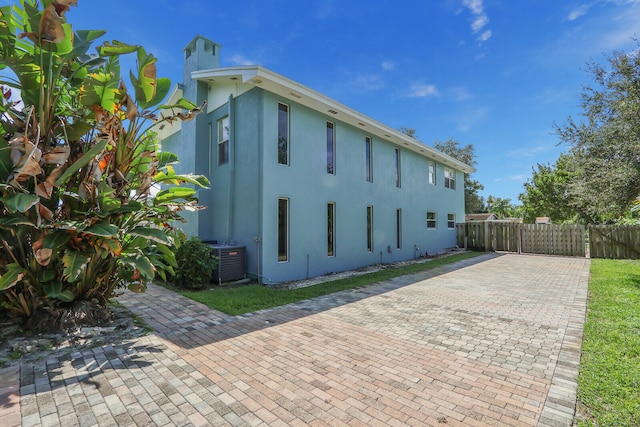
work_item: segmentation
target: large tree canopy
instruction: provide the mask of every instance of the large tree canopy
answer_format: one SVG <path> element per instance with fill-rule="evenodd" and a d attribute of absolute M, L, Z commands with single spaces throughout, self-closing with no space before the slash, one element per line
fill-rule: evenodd
<path fill-rule="evenodd" d="M 593 62 L 587 66 L 594 79 L 593 84 L 585 86 L 581 95 L 582 121 L 577 122 L 571 117 L 563 126 L 556 126 L 556 130 L 561 140 L 571 146 L 565 161 L 569 177 L 566 189 L 576 210 L 582 213 L 584 217 L 593 222 L 605 222 L 614 220 L 628 212 L 631 204 L 640 194 L 640 51 L 636 50 L 629 53 L 615 52 L 607 58 L 609 63 L 605 66 Z"/>
<path fill-rule="evenodd" d="M 561 223 L 576 219 L 576 210 L 568 189 L 568 185 L 570 174 L 567 168 L 567 164 L 570 159 L 567 155 L 561 155 L 554 165 L 537 164 L 537 170 L 533 167 L 532 178 L 524 184 L 524 192 L 520 194 L 519 198 L 523 205 L 524 223 L 534 223 L 536 217 L 548 216 L 553 223 Z"/>

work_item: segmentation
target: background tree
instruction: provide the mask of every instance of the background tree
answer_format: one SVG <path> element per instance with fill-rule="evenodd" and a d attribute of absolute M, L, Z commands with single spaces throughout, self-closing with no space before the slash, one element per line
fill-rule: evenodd
<path fill-rule="evenodd" d="M 469 144 L 465 146 L 461 146 L 458 140 L 450 139 L 444 142 L 436 140 L 434 144 L 434 148 L 472 167 L 477 164 L 476 156 L 473 145 Z M 477 181 L 472 179 L 470 174 L 464 173 L 464 180 L 465 202 L 465 213 L 475 213 L 484 211 L 484 204 L 478 192 L 484 189 L 484 186 Z"/>
<path fill-rule="evenodd" d="M 595 63 L 587 64 L 595 83 L 584 87 L 581 97 L 582 121 L 577 123 L 570 117 L 563 126 L 556 125 L 556 131 L 562 141 L 570 145 L 570 149 L 563 161 L 569 176 L 566 182 L 566 191 L 570 196 L 573 205 L 588 222 L 608 222 L 625 215 L 632 203 L 640 194 L 640 49 L 629 53 L 615 52 L 608 57 L 606 67 Z M 540 169 L 538 181 L 550 171 Z"/>
<path fill-rule="evenodd" d="M 519 195 L 519 199 L 522 203 L 525 223 L 534 223 L 536 217 L 548 216 L 553 223 L 573 222 L 578 219 L 576 208 L 569 190 L 569 182 L 571 175 L 568 165 L 571 160 L 569 155 L 561 155 L 554 165 L 537 164 L 537 169 L 532 168 L 532 177 L 524 185 L 524 192 Z"/>

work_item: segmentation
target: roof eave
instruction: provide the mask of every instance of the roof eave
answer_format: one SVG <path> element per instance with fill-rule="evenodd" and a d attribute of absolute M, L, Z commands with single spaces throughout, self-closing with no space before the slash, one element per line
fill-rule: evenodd
<path fill-rule="evenodd" d="M 405 147 L 424 156 L 440 162 L 468 174 L 474 173 L 476 169 L 460 161 L 394 129 L 356 111 L 310 88 L 260 66 L 241 66 L 237 67 L 227 67 L 192 72 L 191 77 L 195 80 L 212 82 L 217 78 L 230 78 L 235 77 L 243 83 L 253 85 L 273 92 L 314 109 L 324 114 L 368 131 L 401 147 Z"/>

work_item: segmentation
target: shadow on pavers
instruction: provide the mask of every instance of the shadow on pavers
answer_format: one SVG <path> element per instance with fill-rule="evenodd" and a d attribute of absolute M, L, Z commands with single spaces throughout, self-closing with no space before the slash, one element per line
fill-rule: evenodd
<path fill-rule="evenodd" d="M 381 295 L 412 284 L 457 270 L 475 265 L 505 255 L 498 253 L 488 253 L 480 256 L 433 268 L 423 272 L 401 276 L 355 289 L 342 291 L 278 307 L 267 309 L 210 322 L 205 321 L 195 322 L 189 325 L 176 325 L 176 330 L 157 330 L 155 334 L 184 349 L 191 349 L 247 334 L 299 319 L 344 305 L 356 302 L 371 297 Z M 189 301 L 186 297 L 175 294 L 175 298 L 184 298 Z M 143 313 L 137 313 L 145 321 Z"/>

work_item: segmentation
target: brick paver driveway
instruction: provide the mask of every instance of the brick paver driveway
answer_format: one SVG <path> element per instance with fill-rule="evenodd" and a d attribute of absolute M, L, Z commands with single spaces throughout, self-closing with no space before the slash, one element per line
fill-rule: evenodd
<path fill-rule="evenodd" d="M 352 291 L 348 291 L 246 316 L 228 317 L 154 286 L 143 298 L 127 294 L 123 301 L 158 330 L 155 334 L 120 345 L 76 353 L 69 358 L 48 360 L 46 364 L 2 370 L 4 389 L 0 390 L 0 423 L 21 423 L 25 425 L 258 425 L 503 426 L 570 425 L 575 405 L 575 385 L 586 302 L 589 261 L 585 259 L 536 256 L 487 254 L 475 259 Z"/>

